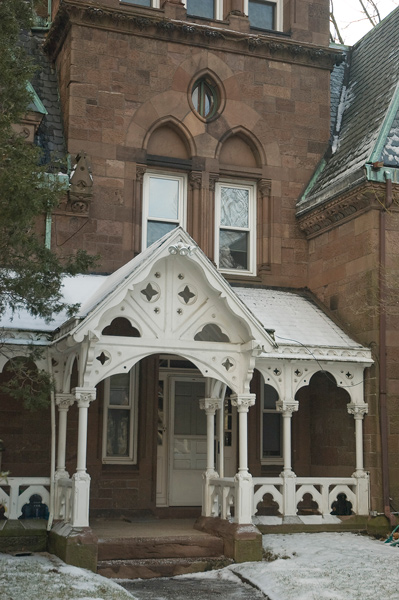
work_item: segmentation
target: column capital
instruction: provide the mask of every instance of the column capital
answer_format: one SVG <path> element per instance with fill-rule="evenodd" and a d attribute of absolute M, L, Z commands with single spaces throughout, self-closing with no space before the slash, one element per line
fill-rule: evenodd
<path fill-rule="evenodd" d="M 57 406 L 60 411 L 63 410 L 68 410 L 74 403 L 76 399 L 75 395 L 71 393 L 56 393 L 55 396 L 55 401 Z"/>
<path fill-rule="evenodd" d="M 219 398 L 204 398 L 199 400 L 199 405 L 201 410 L 205 410 L 206 414 L 210 414 L 215 415 L 216 411 L 222 408 L 223 400 Z"/>
<path fill-rule="evenodd" d="M 298 411 L 299 406 L 299 402 L 295 400 L 278 400 L 276 403 L 276 409 L 277 411 L 282 413 L 283 415 L 284 416 L 291 417 L 294 412 Z"/>
<path fill-rule="evenodd" d="M 96 399 L 96 389 L 92 388 L 76 387 L 72 391 L 77 401 L 79 408 L 88 408 L 91 402 Z"/>
<path fill-rule="evenodd" d="M 347 409 L 348 413 L 353 415 L 356 421 L 357 420 L 362 420 L 364 417 L 368 412 L 368 404 L 366 403 L 358 404 L 354 403 L 351 403 L 347 404 Z"/>
<path fill-rule="evenodd" d="M 251 393 L 247 394 L 235 394 L 231 395 L 231 401 L 233 406 L 237 407 L 237 412 L 248 412 L 250 407 L 255 404 L 256 395 Z"/>

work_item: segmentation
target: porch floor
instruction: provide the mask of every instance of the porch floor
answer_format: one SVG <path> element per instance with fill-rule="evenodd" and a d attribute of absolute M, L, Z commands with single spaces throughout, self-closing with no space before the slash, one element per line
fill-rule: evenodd
<path fill-rule="evenodd" d="M 104 540 L 119 538 L 142 538 L 195 537 L 210 537 L 207 533 L 194 529 L 195 519 L 163 519 L 150 518 L 143 520 L 121 520 L 91 519 L 90 526 L 99 539 Z"/>

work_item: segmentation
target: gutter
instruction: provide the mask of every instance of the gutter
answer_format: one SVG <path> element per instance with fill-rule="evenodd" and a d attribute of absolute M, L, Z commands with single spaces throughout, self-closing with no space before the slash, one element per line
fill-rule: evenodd
<path fill-rule="evenodd" d="M 396 525 L 396 520 L 390 509 L 390 496 L 389 465 L 388 442 L 388 424 L 387 401 L 387 367 L 386 356 L 387 352 L 386 341 L 386 279 L 386 215 L 388 210 L 392 204 L 392 179 L 389 171 L 385 171 L 386 183 L 386 189 L 385 206 L 380 210 L 379 255 L 380 259 L 379 274 L 379 309 L 380 313 L 379 344 L 379 389 L 380 411 L 380 424 L 381 446 L 383 498 L 384 514 L 390 522 L 391 526 Z"/>

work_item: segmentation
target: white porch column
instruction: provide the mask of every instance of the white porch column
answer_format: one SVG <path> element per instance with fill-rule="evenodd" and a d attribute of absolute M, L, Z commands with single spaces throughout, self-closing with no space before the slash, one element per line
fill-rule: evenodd
<path fill-rule="evenodd" d="M 56 480 L 63 478 L 69 479 L 69 474 L 66 470 L 66 444 L 67 422 L 67 417 L 68 411 L 75 401 L 75 397 L 73 394 L 57 393 L 56 396 L 56 404 L 58 408 L 59 418 L 58 436 L 57 455 L 57 462 L 55 476 Z"/>
<path fill-rule="evenodd" d="M 234 522 L 241 524 L 247 524 L 252 523 L 253 487 L 252 477 L 248 470 L 248 444 L 247 419 L 249 407 L 254 405 L 255 401 L 255 394 L 231 395 L 232 405 L 237 407 L 237 411 L 239 416 L 239 463 L 238 472 L 235 477 L 236 485 L 236 501 Z"/>
<path fill-rule="evenodd" d="M 86 471 L 87 437 L 88 409 L 91 401 L 95 400 L 96 396 L 96 389 L 88 388 L 75 388 L 73 391 L 77 400 L 79 411 L 78 436 L 77 459 L 77 465 L 76 472 L 73 476 L 73 488 L 72 492 L 73 498 L 72 523 L 73 527 L 89 527 L 89 507 L 90 485 L 90 476 Z"/>
<path fill-rule="evenodd" d="M 347 406 L 348 413 L 353 415 L 355 420 L 356 457 L 356 469 L 353 475 L 357 480 L 356 494 L 357 496 L 357 514 L 362 515 L 367 515 L 369 511 L 369 478 L 368 474 L 364 469 L 363 442 L 363 423 L 364 415 L 368 413 L 368 406 L 365 402 L 360 404 L 354 403 L 349 403 Z"/>
<path fill-rule="evenodd" d="M 200 408 L 205 411 L 207 419 L 207 465 L 206 470 L 203 474 L 203 490 L 202 515 L 207 517 L 212 516 L 212 512 L 213 510 L 211 497 L 212 491 L 210 483 L 210 479 L 218 478 L 219 476 L 215 469 L 215 453 L 214 449 L 215 439 L 214 431 L 215 417 L 216 410 L 220 409 L 222 405 L 222 400 L 218 398 L 205 398 L 200 400 Z"/>
<path fill-rule="evenodd" d="M 292 470 L 291 459 L 291 421 L 293 413 L 298 410 L 299 402 L 294 400 L 278 400 L 276 403 L 276 410 L 282 413 L 283 421 L 283 449 L 284 467 L 281 476 L 283 479 L 283 506 L 284 516 L 295 516 L 297 512 L 295 496 L 296 488 L 295 484 L 296 476 Z"/>

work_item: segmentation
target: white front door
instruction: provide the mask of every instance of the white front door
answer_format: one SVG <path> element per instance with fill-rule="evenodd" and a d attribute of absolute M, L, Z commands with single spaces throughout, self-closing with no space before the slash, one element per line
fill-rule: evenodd
<path fill-rule="evenodd" d="M 205 382 L 203 378 L 177 377 L 170 380 L 171 397 L 170 410 L 169 486 L 169 506 L 200 506 L 202 499 L 202 474 L 206 468 L 206 414 L 199 406 L 199 400 L 205 396 Z"/>
<path fill-rule="evenodd" d="M 199 400 L 205 397 L 205 378 L 196 375 L 178 374 L 165 371 L 160 375 L 158 399 L 158 443 L 157 466 L 157 506 L 200 506 L 202 501 L 202 475 L 206 468 L 206 413 L 199 408 Z M 217 410 L 216 443 L 216 451 L 217 469 L 220 469 L 220 458 L 223 462 L 225 477 L 234 476 L 236 469 L 236 409 L 231 407 L 231 403 L 227 397 L 223 413 Z"/>

